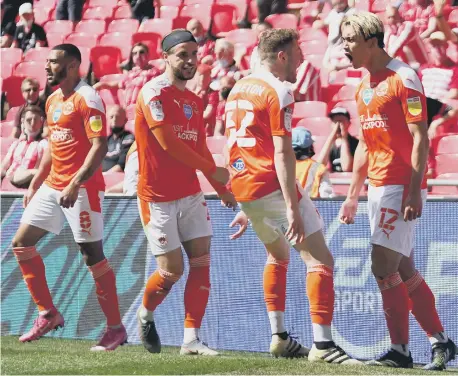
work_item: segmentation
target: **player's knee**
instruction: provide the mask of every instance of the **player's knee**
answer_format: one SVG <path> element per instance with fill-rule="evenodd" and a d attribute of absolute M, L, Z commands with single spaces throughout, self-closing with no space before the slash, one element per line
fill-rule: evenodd
<path fill-rule="evenodd" d="M 30 244 L 30 242 L 22 236 L 16 234 L 13 239 L 12 242 L 12 247 L 15 248 L 31 246 L 35 245 L 34 244 Z"/>

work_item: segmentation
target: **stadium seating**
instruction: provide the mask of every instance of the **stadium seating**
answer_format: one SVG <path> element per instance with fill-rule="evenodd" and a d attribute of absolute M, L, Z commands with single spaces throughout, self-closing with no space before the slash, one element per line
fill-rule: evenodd
<path fill-rule="evenodd" d="M 300 47 L 304 55 L 324 55 L 326 51 L 328 45 L 321 40 L 309 40 L 300 43 Z"/>
<path fill-rule="evenodd" d="M 129 120 L 134 120 L 135 118 L 135 109 L 136 105 L 134 103 L 126 108 L 126 113 L 128 121 Z"/>
<path fill-rule="evenodd" d="M 274 28 L 296 28 L 298 24 L 298 19 L 296 18 L 298 17 L 293 14 L 287 13 L 283 13 L 285 14 L 272 14 L 268 16 L 267 16 L 265 20 L 270 23 L 273 27 Z"/>
<path fill-rule="evenodd" d="M 295 127 L 301 126 L 306 128 L 315 136 L 328 136 L 331 130 L 332 122 L 328 117 L 312 117 L 299 120 Z"/>
<path fill-rule="evenodd" d="M 174 20 L 175 19 L 179 16 L 180 10 L 178 6 L 170 6 L 166 5 L 168 6 L 161 6 L 160 9 L 160 18 L 163 19 L 170 19 Z"/>
<path fill-rule="evenodd" d="M 131 48 L 131 44 L 126 42 L 126 34 L 119 32 L 109 32 L 111 33 L 106 33 L 100 36 L 99 45 L 104 46 L 111 46 L 118 47 L 121 51 L 121 55 L 123 60 L 129 59 Z"/>
<path fill-rule="evenodd" d="M 44 89 L 46 85 L 46 75 L 43 63 L 36 62 L 32 61 L 24 61 L 26 62 L 19 63 L 16 67 L 13 73 L 17 76 L 30 77 L 37 79 L 40 84 L 40 89 Z"/>
<path fill-rule="evenodd" d="M 147 20 L 143 22 L 142 23 L 138 29 L 138 32 L 151 32 L 156 33 L 162 36 L 162 37 L 171 32 L 173 23 L 171 19 L 165 19 L 159 18 L 161 19 L 153 19 Z"/>
<path fill-rule="evenodd" d="M 35 8 L 34 9 L 34 22 L 40 25 L 41 25 L 45 24 L 48 20 L 52 18 L 52 9 L 37 7 Z"/>
<path fill-rule="evenodd" d="M 162 36 L 158 33 L 146 32 L 138 32 L 132 35 L 132 45 L 141 42 L 148 46 L 149 52 L 149 56 L 151 60 L 156 59 L 160 57 Z"/>
<path fill-rule="evenodd" d="M 433 186 L 432 189 L 431 194 L 436 195 L 445 195 L 450 196 L 448 195 L 458 196 L 458 186 Z M 439 175 L 435 178 L 437 179 L 446 180 L 458 180 L 458 173 L 444 173 L 446 174 Z"/>
<path fill-rule="evenodd" d="M 458 153 L 454 153 L 456 154 L 441 154 L 436 156 L 436 173 L 437 175 L 441 175 L 447 173 L 454 173 L 457 171 L 458 161 Z"/>
<path fill-rule="evenodd" d="M 333 100 L 337 102 L 340 101 L 352 101 L 355 99 L 356 87 L 357 86 L 345 85 L 340 88 L 338 92 L 334 97 Z"/>
<path fill-rule="evenodd" d="M 130 120 L 126 123 L 125 128 L 125 130 L 132 132 L 134 135 L 135 133 L 135 122 L 134 120 Z"/>
<path fill-rule="evenodd" d="M 186 28 L 187 24 L 191 18 L 192 17 L 184 16 L 179 16 L 181 17 L 177 17 L 172 20 L 172 29 L 182 28 Z"/>
<path fill-rule="evenodd" d="M 190 17 L 199 20 L 202 24 L 205 30 L 209 29 L 211 18 L 211 12 L 210 14 L 211 7 L 201 4 L 195 4 L 191 5 L 184 6 L 181 10 L 180 15 L 182 17 Z"/>
<path fill-rule="evenodd" d="M 51 48 L 59 44 L 63 44 L 66 37 L 69 34 L 63 34 L 59 32 L 50 32 L 48 33 L 47 34 L 47 39 L 49 47 Z"/>
<path fill-rule="evenodd" d="M 306 101 L 304 102 L 296 102 L 294 108 L 293 115 L 293 119 L 297 119 L 299 120 L 304 118 L 319 117 L 326 117 L 328 112 L 327 108 L 327 104 L 325 102 L 313 101 Z"/>
<path fill-rule="evenodd" d="M 89 19 L 87 20 L 81 20 L 76 26 L 74 32 L 77 33 L 84 33 L 91 34 L 100 35 L 104 33 L 106 28 L 106 24 L 104 20 L 100 19 Z"/>
<path fill-rule="evenodd" d="M 118 89 L 103 89 L 98 91 L 98 93 L 102 99 L 106 106 L 117 105 L 119 104 L 118 93 Z"/>
<path fill-rule="evenodd" d="M 115 185 L 124 180 L 124 172 L 109 172 L 103 174 L 103 176 L 105 181 L 106 189 L 107 189 Z"/>
<path fill-rule="evenodd" d="M 7 113 L 6 117 L 6 121 L 10 121 L 14 120 L 16 115 L 19 110 L 20 106 L 15 106 L 17 107 L 10 107 L 10 108 Z M 22 94 L 21 95 L 22 97 Z"/>
<path fill-rule="evenodd" d="M 116 0 L 89 0 L 85 5 L 87 4 L 88 7 L 111 7 L 113 8 L 117 6 L 118 1 Z"/>
<path fill-rule="evenodd" d="M 23 189 L 15 187 L 9 180 L 8 178 L 4 178 L 2 182 L 1 183 L 1 191 L 4 192 L 15 192 L 25 194 L 27 191 L 27 189 Z"/>
<path fill-rule="evenodd" d="M 24 57 L 24 61 L 30 61 L 44 64 L 48 57 L 51 49 L 48 47 L 40 47 L 42 48 L 37 48 L 31 49 L 25 53 Z"/>
<path fill-rule="evenodd" d="M 247 1 L 245 0 L 216 0 L 215 4 L 230 4 L 236 7 L 236 16 L 237 20 L 242 20 L 245 15 L 247 8 Z"/>
<path fill-rule="evenodd" d="M 3 137 L 2 135 L 1 140 L 1 161 L 5 157 L 8 151 L 8 150 L 13 142 L 16 141 L 16 138 L 8 137 Z"/>
<path fill-rule="evenodd" d="M 121 63 L 122 58 L 121 51 L 118 47 L 110 46 L 95 46 L 90 51 L 90 60 L 92 64 L 92 69 L 94 76 L 98 79 L 103 76 L 109 74 L 115 74 L 120 72 L 119 64 Z"/>
<path fill-rule="evenodd" d="M 223 136 L 216 136 L 212 137 L 207 137 L 206 142 L 207 142 L 207 146 L 211 153 L 214 154 L 222 154 L 226 146 L 227 140 L 227 138 Z"/>
<path fill-rule="evenodd" d="M 449 135 L 451 136 L 446 136 L 441 138 L 438 144 L 437 150 L 437 154 L 449 154 L 458 153 L 458 135 Z M 458 170 L 458 165 L 457 167 L 457 172 Z"/>
<path fill-rule="evenodd" d="M 79 47 L 86 47 L 91 48 L 96 46 L 97 44 L 98 34 L 80 33 L 73 33 L 68 35 L 65 39 L 65 43 L 70 43 L 75 45 Z"/>
<path fill-rule="evenodd" d="M 103 20 L 111 18 L 113 13 L 113 8 L 109 6 L 97 6 L 99 7 L 87 8 L 83 13 L 83 20 L 95 19 L 99 19 Z"/>
<path fill-rule="evenodd" d="M 4 79 L 5 79 L 11 76 L 13 72 L 13 69 L 14 65 L 10 62 L 6 61 L 6 62 L 2 60 L 1 63 L 1 78 Z"/>
<path fill-rule="evenodd" d="M 129 19 L 132 17 L 132 13 L 130 5 L 126 4 L 127 5 L 122 5 L 115 9 L 113 13 L 113 19 Z"/>
<path fill-rule="evenodd" d="M 66 35 L 71 34 L 73 31 L 73 22 L 68 20 L 49 20 L 44 26 L 44 28 L 47 34 L 50 33 L 60 33 Z"/>
<path fill-rule="evenodd" d="M 300 42 L 313 41 L 319 41 L 323 43 L 327 43 L 327 37 L 326 33 L 321 30 L 316 29 L 312 28 L 303 28 L 299 30 L 299 37 Z"/>
<path fill-rule="evenodd" d="M 228 32 L 236 28 L 237 10 L 235 6 L 231 4 L 214 4 L 211 9 L 211 19 L 210 30 L 213 35 L 220 36 L 224 36 Z"/>
<path fill-rule="evenodd" d="M 107 32 L 115 32 L 126 33 L 132 35 L 136 32 L 138 31 L 139 25 L 139 21 L 135 19 L 114 19 L 113 21 L 109 23 L 107 30 Z"/>
<path fill-rule="evenodd" d="M 6 137 L 10 137 L 11 134 L 14 127 L 14 121 L 2 121 L 0 124 L 0 135 L 2 138 Z"/>
<path fill-rule="evenodd" d="M 244 45 L 248 47 L 254 46 L 257 42 L 257 36 L 255 32 L 251 29 L 235 29 L 230 31 L 225 35 L 225 39 L 229 40 L 230 41 L 234 44 L 240 44 Z"/>
<path fill-rule="evenodd" d="M 14 65 L 18 64 L 22 60 L 23 52 L 20 48 L 2 48 L 1 51 L 1 58 L 2 62 L 8 62 Z"/>
<path fill-rule="evenodd" d="M 346 196 L 350 185 L 348 184 L 333 184 L 333 189 L 336 196 Z M 351 179 L 353 173 L 349 172 L 339 172 L 337 173 L 331 173 L 329 174 L 331 179 Z"/>

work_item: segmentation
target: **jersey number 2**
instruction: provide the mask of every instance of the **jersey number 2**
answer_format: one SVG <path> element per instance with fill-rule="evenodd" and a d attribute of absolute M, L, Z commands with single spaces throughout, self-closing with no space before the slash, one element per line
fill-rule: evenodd
<path fill-rule="evenodd" d="M 246 137 L 246 128 L 253 124 L 254 117 L 253 104 L 246 100 L 234 100 L 226 103 L 225 107 L 226 127 L 229 131 L 228 146 L 229 150 L 236 142 L 238 147 L 252 147 L 256 145 L 256 139 L 253 137 Z M 238 125 L 232 118 L 235 110 L 244 110 L 245 114 Z"/>

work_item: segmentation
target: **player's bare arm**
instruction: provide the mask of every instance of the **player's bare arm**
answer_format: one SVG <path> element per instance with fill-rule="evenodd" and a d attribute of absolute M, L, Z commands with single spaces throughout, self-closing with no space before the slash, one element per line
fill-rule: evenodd
<path fill-rule="evenodd" d="M 50 142 L 45 150 L 37 172 L 32 180 L 30 184 L 27 192 L 24 196 L 23 201 L 23 208 L 27 207 L 28 204 L 38 189 L 42 184 L 50 172 L 52 164 L 51 149 L 52 147 Z"/>
<path fill-rule="evenodd" d="M 346 224 L 353 224 L 357 210 L 359 194 L 364 184 L 368 171 L 368 155 L 367 146 L 362 135 L 361 135 L 354 157 L 352 179 L 346 199 L 342 205 L 339 215 L 340 222 Z"/>
<path fill-rule="evenodd" d="M 297 243 L 301 243 L 305 239 L 304 226 L 299 209 L 296 184 L 296 172 L 295 174 L 296 162 L 295 157 L 290 136 L 273 136 L 274 150 L 274 162 L 278 178 L 287 207 L 287 216 L 289 224 L 289 227 L 285 235 L 288 240 L 295 239 Z"/>
<path fill-rule="evenodd" d="M 79 189 L 83 183 L 85 183 L 97 170 L 100 166 L 108 150 L 107 141 L 106 137 L 96 137 L 89 140 L 92 145 L 82 167 L 79 170 L 68 186 L 61 192 L 60 205 L 65 208 L 73 207 L 77 199 Z"/>
<path fill-rule="evenodd" d="M 427 122 L 423 121 L 418 123 L 408 123 L 408 126 L 413 138 L 413 146 L 411 159 L 412 169 L 412 173 L 408 196 L 407 197 L 403 204 L 402 211 L 404 214 L 404 220 L 407 221 L 414 220 L 422 215 L 422 208 L 421 185 L 424 177 L 428 155 L 429 145 Z"/>

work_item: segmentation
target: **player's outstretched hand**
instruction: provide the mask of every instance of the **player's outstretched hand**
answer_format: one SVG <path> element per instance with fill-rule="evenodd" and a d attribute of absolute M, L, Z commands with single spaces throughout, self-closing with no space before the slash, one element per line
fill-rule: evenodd
<path fill-rule="evenodd" d="M 36 192 L 36 191 L 37 190 L 30 187 L 29 188 L 23 198 L 23 208 L 25 209 L 32 199 Z"/>
<path fill-rule="evenodd" d="M 422 200 L 421 193 L 420 191 L 416 193 L 409 193 L 409 194 L 403 204 L 401 211 L 403 213 L 404 221 L 411 221 L 421 217 L 422 211 L 422 207 L 423 203 Z"/>
<path fill-rule="evenodd" d="M 287 217 L 289 226 L 285 234 L 286 239 L 289 241 L 295 239 L 296 243 L 302 243 L 305 239 L 305 230 L 303 221 L 299 210 L 295 210 L 287 209 Z"/>
<path fill-rule="evenodd" d="M 61 193 L 60 201 L 59 204 L 64 208 L 68 208 L 73 207 L 78 197 L 79 188 L 80 187 L 72 184 L 69 184 Z"/>
<path fill-rule="evenodd" d="M 237 202 L 232 192 L 228 191 L 226 192 L 220 196 L 221 201 L 221 205 L 227 207 L 227 208 L 231 208 L 235 211 L 236 205 L 237 207 Z"/>
<path fill-rule="evenodd" d="M 233 220 L 228 227 L 232 228 L 237 225 L 239 226 L 238 231 L 233 234 L 230 237 L 231 241 L 239 238 L 243 235 L 247 228 L 249 223 L 248 218 L 244 212 L 240 211 L 241 212 L 237 213 Z"/>
<path fill-rule="evenodd" d="M 229 172 L 226 168 L 222 167 L 216 167 L 216 170 L 211 177 L 215 180 L 223 184 L 227 184 L 227 181 L 228 183 L 230 177 Z"/>
<path fill-rule="evenodd" d="M 357 211 L 358 203 L 357 199 L 351 199 L 347 198 L 343 203 L 340 210 L 339 215 L 339 219 L 341 223 L 346 224 L 353 224 Z"/>

